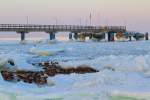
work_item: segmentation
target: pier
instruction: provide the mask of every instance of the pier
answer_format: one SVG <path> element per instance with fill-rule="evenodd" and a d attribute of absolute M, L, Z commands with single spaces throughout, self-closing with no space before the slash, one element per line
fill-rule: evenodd
<path fill-rule="evenodd" d="M 49 34 L 49 38 L 50 40 L 54 40 L 56 38 L 55 34 L 58 32 L 70 32 L 68 38 L 78 40 L 85 41 L 86 36 L 87 37 L 90 39 L 94 38 L 98 40 L 104 39 L 107 33 L 107 37 L 108 41 L 114 41 L 114 35 L 115 33 L 119 33 L 126 34 L 126 33 L 131 34 L 127 36 L 131 36 L 133 37 L 134 35 L 128 32 L 127 31 L 126 26 L 90 26 L 74 25 L 43 25 L 27 24 L 0 24 L 0 32 L 15 32 L 21 35 L 21 41 L 24 41 L 25 39 L 25 35 L 31 32 L 44 32 L 48 34 Z M 148 32 L 145 36 L 145 39 L 148 40 Z"/>

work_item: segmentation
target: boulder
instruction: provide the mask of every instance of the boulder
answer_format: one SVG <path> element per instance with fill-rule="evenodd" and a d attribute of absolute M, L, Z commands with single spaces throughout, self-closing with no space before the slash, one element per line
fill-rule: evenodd
<path fill-rule="evenodd" d="M 43 71 L 17 71 L 16 74 L 19 78 L 21 80 L 27 83 L 34 83 L 38 85 L 42 85 L 47 84 L 47 77 L 48 79 L 47 75 L 45 75 Z"/>
<path fill-rule="evenodd" d="M 34 83 L 38 85 L 45 85 L 49 84 L 48 81 L 48 76 L 51 76 L 52 77 L 56 75 L 63 74 L 67 75 L 70 74 L 74 73 L 78 74 L 93 73 L 99 72 L 99 71 L 89 66 L 85 65 L 83 65 L 75 67 L 66 67 L 68 68 L 63 67 L 57 62 L 43 62 L 38 64 L 40 66 L 41 66 L 41 71 L 34 71 L 18 70 L 19 69 L 12 70 L 6 69 L 6 68 L 1 70 L 1 72 L 3 79 L 7 81 L 12 81 L 10 82 L 14 81 L 17 82 L 22 81 L 26 83 L 30 83 L 28 84 Z M 16 65 L 12 62 L 7 62 L 9 63 L 13 66 Z M 37 64 L 31 64 L 36 66 Z M 50 84 L 54 84 L 52 81 Z M 42 70 L 43 68 L 43 72 Z"/>
<path fill-rule="evenodd" d="M 58 64 L 58 62 L 41 62 L 43 63 L 39 63 L 39 66 L 43 67 L 44 70 L 48 76 L 54 76 L 60 74 L 69 74 L 74 73 L 78 74 L 93 73 L 99 72 L 99 71 L 87 65 L 82 65 L 75 67 L 71 67 L 65 68 Z"/>
<path fill-rule="evenodd" d="M 1 71 L 1 74 L 4 80 L 9 81 L 13 81 L 14 80 L 14 76 L 13 72 L 11 72 L 4 70 L 5 71 Z"/>
<path fill-rule="evenodd" d="M 75 71 L 75 73 L 81 74 L 90 73 L 94 73 L 99 72 L 99 71 L 93 68 L 86 65 L 80 65 L 82 66 L 78 66 Z"/>
<path fill-rule="evenodd" d="M 43 85 L 47 84 L 47 78 L 48 78 L 46 74 L 44 73 L 46 72 L 38 71 L 40 72 L 34 71 L 26 71 L 18 70 L 15 72 L 8 71 L 4 70 L 6 71 L 1 71 L 2 76 L 4 80 L 8 81 L 12 81 L 10 82 L 15 81 L 22 81 L 26 83 L 30 83 L 28 84 L 34 83 L 38 85 Z"/>

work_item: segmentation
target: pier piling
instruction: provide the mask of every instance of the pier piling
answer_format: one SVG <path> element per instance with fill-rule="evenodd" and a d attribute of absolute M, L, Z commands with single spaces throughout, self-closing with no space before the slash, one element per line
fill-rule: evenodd
<path fill-rule="evenodd" d="M 78 40 L 78 33 L 74 33 L 74 39 L 77 40 Z"/>
<path fill-rule="evenodd" d="M 21 41 L 24 41 L 25 39 L 25 32 L 23 32 L 19 33 L 21 34 Z"/>
<path fill-rule="evenodd" d="M 145 35 L 145 40 L 149 40 L 149 36 L 148 31 Z"/>
<path fill-rule="evenodd" d="M 54 32 L 50 32 L 52 33 L 49 33 L 49 36 L 50 40 L 54 40 L 56 37 Z"/>
<path fill-rule="evenodd" d="M 93 35 L 91 33 L 89 36 L 89 39 L 92 39 L 93 37 Z"/>
<path fill-rule="evenodd" d="M 129 37 L 129 41 L 132 41 L 132 36 L 130 35 Z"/>
<path fill-rule="evenodd" d="M 72 33 L 69 33 L 69 40 L 72 40 Z"/>
<path fill-rule="evenodd" d="M 108 42 L 114 41 L 114 32 L 110 31 L 109 33 L 108 31 Z"/>

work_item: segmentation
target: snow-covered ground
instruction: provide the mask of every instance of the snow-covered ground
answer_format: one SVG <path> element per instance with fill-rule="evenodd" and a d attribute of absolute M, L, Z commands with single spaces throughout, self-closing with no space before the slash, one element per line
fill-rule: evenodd
<path fill-rule="evenodd" d="M 83 65 L 81 64 L 89 65 L 101 71 L 99 73 L 79 75 L 78 74 L 64 75 L 58 75 L 54 77 L 49 77 L 49 80 L 54 82 L 56 84 L 53 86 L 39 87 L 34 84 L 27 84 L 22 82 L 16 83 L 12 83 L 4 81 L 0 74 L 0 100 L 150 100 L 150 41 L 132 42 L 115 42 L 109 43 L 101 42 L 58 42 L 49 44 L 45 41 L 35 42 L 29 42 L 25 44 L 21 44 L 17 41 L 0 41 L 0 59 L 8 58 L 12 58 L 20 69 L 26 69 L 33 70 L 38 69 L 33 66 L 29 63 L 36 62 L 46 61 L 48 60 L 57 61 L 65 67 L 72 66 Z"/>

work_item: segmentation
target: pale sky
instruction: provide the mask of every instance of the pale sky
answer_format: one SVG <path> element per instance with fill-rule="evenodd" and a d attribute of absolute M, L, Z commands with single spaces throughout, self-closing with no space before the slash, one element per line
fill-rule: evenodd
<path fill-rule="evenodd" d="M 85 25 L 90 22 L 89 21 L 89 16 L 91 11 L 92 15 L 92 24 L 95 25 L 127 25 L 128 29 L 131 30 L 145 32 L 150 32 L 150 0 L 0 0 L 0 24 L 9 24 L 7 23 L 14 24 L 22 24 L 26 23 L 26 16 L 30 17 L 29 18 L 29 23 L 32 24 L 54 24 L 56 23 L 56 19 L 58 20 L 58 24 L 81 24 Z"/>

